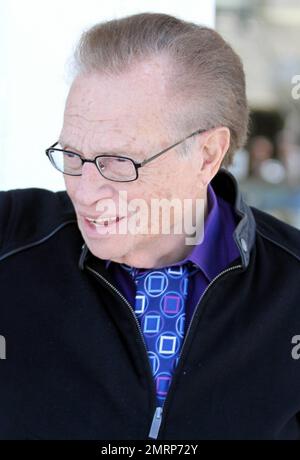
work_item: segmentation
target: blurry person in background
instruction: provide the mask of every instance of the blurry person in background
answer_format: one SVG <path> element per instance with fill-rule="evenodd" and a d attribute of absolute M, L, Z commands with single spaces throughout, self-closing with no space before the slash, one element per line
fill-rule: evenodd
<path fill-rule="evenodd" d="M 265 136 L 255 136 L 251 139 L 249 147 L 250 159 L 250 174 L 256 177 L 261 178 L 261 166 L 263 162 L 273 157 L 274 148 L 272 142 Z"/>
<path fill-rule="evenodd" d="M 293 187 L 297 186 L 300 187 L 300 145 L 293 140 L 292 135 L 285 131 L 279 133 L 277 138 L 278 154 L 285 168 L 287 184 Z"/>
<path fill-rule="evenodd" d="M 196 440 L 207 439 L 300 439 L 300 364 L 296 347 L 300 329 L 300 231 L 247 204 L 233 175 L 224 168 L 246 141 L 249 115 L 242 61 L 215 30 L 163 14 L 145 13 L 97 24 L 84 33 L 76 50 L 76 72 L 67 98 L 61 132 L 44 148 L 51 167 L 64 176 L 66 191 L 55 192 L 34 188 L 12 190 L 0 193 L 0 333 L 6 340 L 6 360 L 0 360 L 0 439 L 6 439 Z M 272 156 L 272 149 L 265 139 L 256 139 L 254 172 Z M 169 224 L 168 232 L 152 230 L 156 223 Z M 156 215 L 151 212 L 153 201 L 161 203 Z M 30 163 L 30 148 L 23 147 Z M 189 232 L 190 221 L 196 224 Z"/>
<path fill-rule="evenodd" d="M 278 160 L 273 157 L 274 153 L 274 148 L 273 144 L 267 137 L 263 136 L 256 136 L 251 139 L 249 148 L 250 160 L 250 175 L 253 177 L 269 183 L 275 184 L 283 182 L 285 178 L 285 170 L 283 164 Z"/>

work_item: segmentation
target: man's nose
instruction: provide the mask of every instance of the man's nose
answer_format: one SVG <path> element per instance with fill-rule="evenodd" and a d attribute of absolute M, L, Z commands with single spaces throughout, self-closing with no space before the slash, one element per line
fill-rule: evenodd
<path fill-rule="evenodd" d="M 110 198 L 114 195 L 114 191 L 113 182 L 103 177 L 100 173 L 95 164 L 91 163 L 84 163 L 82 169 L 82 175 L 78 177 L 78 184 L 76 188 L 75 195 L 76 200 L 85 206 L 89 206 L 98 201 L 105 198 Z"/>

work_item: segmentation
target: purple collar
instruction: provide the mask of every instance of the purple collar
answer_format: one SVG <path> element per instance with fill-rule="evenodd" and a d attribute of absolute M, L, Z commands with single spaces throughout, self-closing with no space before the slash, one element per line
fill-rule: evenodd
<path fill-rule="evenodd" d="M 189 255 L 179 263 L 191 262 L 201 269 L 209 282 L 221 272 L 228 263 L 229 258 L 230 259 L 239 257 L 239 251 L 233 239 L 233 232 L 236 226 L 233 209 L 220 197 L 215 194 L 213 188 L 209 183 L 207 196 L 208 198 L 208 213 L 204 225 L 204 234 L 203 241 L 199 244 L 193 247 Z"/>

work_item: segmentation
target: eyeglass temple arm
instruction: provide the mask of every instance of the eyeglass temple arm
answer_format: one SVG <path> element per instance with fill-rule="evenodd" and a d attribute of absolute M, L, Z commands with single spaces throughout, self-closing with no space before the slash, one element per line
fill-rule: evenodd
<path fill-rule="evenodd" d="M 46 154 L 47 152 L 47 151 L 55 147 L 56 147 L 56 146 L 59 142 L 58 141 L 56 142 L 48 148 L 46 150 Z"/>
<path fill-rule="evenodd" d="M 167 151 L 175 147 L 191 137 L 204 132 L 208 130 L 206 129 L 199 129 L 191 134 L 185 138 L 168 147 L 155 155 L 149 158 L 144 160 L 136 166 L 140 167 L 144 165 L 158 157 Z"/>

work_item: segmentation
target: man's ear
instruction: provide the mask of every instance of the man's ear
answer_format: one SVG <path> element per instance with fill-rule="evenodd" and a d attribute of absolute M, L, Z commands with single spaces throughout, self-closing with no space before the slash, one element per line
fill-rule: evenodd
<path fill-rule="evenodd" d="M 230 132 L 229 128 L 225 127 L 219 127 L 211 130 L 206 133 L 202 139 L 201 154 L 203 160 L 200 174 L 203 185 L 207 185 L 213 178 L 217 173 L 224 157 L 229 148 L 230 144 Z"/>

